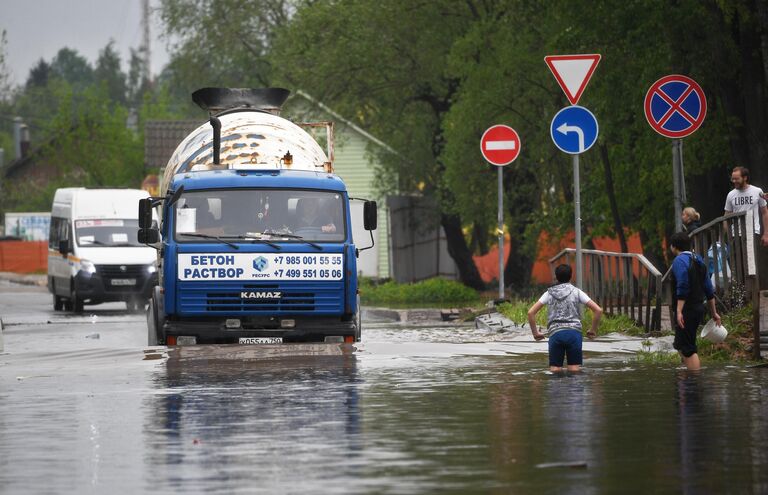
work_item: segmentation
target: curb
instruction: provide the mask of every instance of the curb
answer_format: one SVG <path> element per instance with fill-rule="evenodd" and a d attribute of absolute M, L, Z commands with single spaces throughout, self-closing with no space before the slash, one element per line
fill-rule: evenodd
<path fill-rule="evenodd" d="M 17 284 L 43 287 L 47 285 L 47 275 L 20 274 L 11 272 L 0 272 L 0 280 L 5 280 Z"/>

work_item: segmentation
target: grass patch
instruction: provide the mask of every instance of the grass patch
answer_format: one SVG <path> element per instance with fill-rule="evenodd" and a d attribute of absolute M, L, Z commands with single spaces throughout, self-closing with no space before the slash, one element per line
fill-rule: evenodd
<path fill-rule="evenodd" d="M 621 333 L 629 335 L 644 335 L 647 333 L 644 328 L 639 326 L 630 318 L 624 315 L 619 315 L 611 316 L 604 313 L 598 326 L 597 336 L 613 333 Z M 519 300 L 509 303 L 505 303 L 498 306 L 498 311 L 511 320 L 516 324 L 521 326 L 528 323 L 527 313 L 529 309 L 535 302 L 535 300 Z M 585 331 L 591 328 L 592 322 L 592 311 L 585 308 L 582 312 L 582 327 Z M 547 308 L 546 306 L 537 314 L 536 325 L 542 329 L 546 329 L 547 319 Z"/>
<path fill-rule="evenodd" d="M 716 344 L 701 338 L 697 338 L 698 353 L 701 359 L 713 362 L 752 361 L 752 354 L 751 349 L 753 344 L 752 321 L 752 309 L 750 304 L 732 310 L 726 314 L 722 315 L 722 323 L 728 331 L 728 335 L 722 343 Z"/>
<path fill-rule="evenodd" d="M 447 306 L 465 305 L 469 306 L 478 305 L 480 301 L 479 294 L 474 290 L 458 282 L 440 278 L 434 278 L 412 284 L 401 284 L 391 281 L 378 284 L 366 277 L 360 280 L 360 291 L 362 304 L 369 305 L 407 306 L 413 307 L 426 305 Z"/>
<path fill-rule="evenodd" d="M 635 354 L 635 358 L 639 363 L 654 365 L 681 365 L 681 360 L 679 355 L 677 352 L 640 350 Z"/>

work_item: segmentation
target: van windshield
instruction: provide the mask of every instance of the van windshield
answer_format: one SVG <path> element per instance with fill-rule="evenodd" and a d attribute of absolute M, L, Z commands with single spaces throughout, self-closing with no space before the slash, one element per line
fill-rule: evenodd
<path fill-rule="evenodd" d="M 199 238 L 183 234 L 202 234 L 216 236 L 223 239 L 238 238 L 260 238 L 268 240 L 280 239 L 280 234 L 285 234 L 284 240 L 291 241 L 340 242 L 346 238 L 346 230 L 343 199 L 341 193 L 332 191 L 296 190 L 265 190 L 242 189 L 238 190 L 186 191 L 175 205 L 175 231 L 177 239 L 199 243 Z"/>
<path fill-rule="evenodd" d="M 75 236 L 77 244 L 82 247 L 144 247 L 138 241 L 137 237 L 138 229 L 138 219 L 94 219 L 92 220 L 77 220 L 74 222 L 75 226 Z"/>

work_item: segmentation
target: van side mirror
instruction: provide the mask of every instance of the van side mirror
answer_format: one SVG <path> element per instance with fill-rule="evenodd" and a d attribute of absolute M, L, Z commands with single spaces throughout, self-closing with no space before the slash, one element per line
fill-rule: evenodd
<path fill-rule="evenodd" d="M 159 231 L 154 228 L 142 228 L 138 230 L 137 238 L 139 243 L 146 244 L 154 244 L 159 242 Z"/>
<path fill-rule="evenodd" d="M 60 254 L 61 252 L 62 256 L 66 256 L 68 254 L 69 250 L 69 243 L 68 239 L 63 239 L 59 241 L 59 243 L 58 247 Z"/>
<path fill-rule="evenodd" d="M 151 228 L 152 222 L 152 198 L 144 198 L 139 201 L 138 218 L 139 229 L 146 229 Z"/>
<path fill-rule="evenodd" d="M 364 228 L 369 231 L 377 229 L 377 203 L 374 201 L 365 201 L 363 214 Z"/>

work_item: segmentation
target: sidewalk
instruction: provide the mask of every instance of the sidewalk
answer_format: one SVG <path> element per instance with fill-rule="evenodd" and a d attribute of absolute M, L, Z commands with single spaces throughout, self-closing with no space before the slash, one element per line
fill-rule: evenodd
<path fill-rule="evenodd" d="M 47 275 L 43 274 L 22 274 L 10 272 L 0 272 L 0 280 L 8 281 L 13 283 L 25 285 L 40 286 L 44 287 L 47 283 Z"/>

